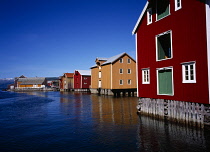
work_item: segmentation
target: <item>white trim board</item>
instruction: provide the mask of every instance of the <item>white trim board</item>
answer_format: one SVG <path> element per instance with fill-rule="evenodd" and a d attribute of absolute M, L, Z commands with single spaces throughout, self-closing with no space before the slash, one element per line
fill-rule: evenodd
<path fill-rule="evenodd" d="M 134 28 L 132 32 L 133 35 L 136 34 L 136 31 L 140 23 L 145 12 L 146 11 L 149 4 L 148 0 L 145 5 L 143 10 L 140 15 Z"/>
<path fill-rule="evenodd" d="M 138 69 L 138 58 L 137 45 L 137 33 L 135 34 L 136 48 L 136 83 L 137 87 L 136 85 L 137 89 L 137 97 L 139 97 L 139 91 L 138 93 L 139 90 L 138 85 L 139 87 L 138 82 L 139 82 L 138 79 L 138 72 L 139 74 Z"/>
<path fill-rule="evenodd" d="M 207 41 L 207 54 L 208 68 L 208 83 L 209 87 L 208 85 L 209 93 L 209 105 L 210 103 L 210 0 L 206 0 L 206 27 Z"/>

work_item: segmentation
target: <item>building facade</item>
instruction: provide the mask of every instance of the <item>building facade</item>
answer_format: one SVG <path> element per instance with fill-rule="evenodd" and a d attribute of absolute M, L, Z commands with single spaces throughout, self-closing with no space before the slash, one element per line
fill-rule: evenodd
<path fill-rule="evenodd" d="M 163 99 L 164 102 L 173 101 L 182 101 L 201 104 L 209 104 L 210 102 L 209 98 L 210 86 L 209 80 L 210 76 L 210 18 L 210 0 L 148 0 L 134 28 L 133 32 L 136 38 L 136 45 L 138 81 L 138 97 L 143 98 L 147 98 L 148 102 L 154 99 Z"/>
<path fill-rule="evenodd" d="M 45 77 L 32 77 L 28 78 L 19 78 L 17 81 L 17 85 L 16 89 L 38 89 L 45 88 L 47 86 L 47 82 Z"/>
<path fill-rule="evenodd" d="M 89 88 L 91 84 L 91 74 L 90 70 L 75 70 L 73 78 L 74 78 L 74 91 L 89 91 Z"/>
<path fill-rule="evenodd" d="M 126 95 L 124 94 L 128 94 L 130 96 L 131 92 L 134 96 L 134 92 L 136 92 L 136 61 L 126 53 L 121 53 L 121 54 L 108 58 L 96 58 L 95 63 L 97 64 L 92 67 L 91 68 L 91 79 L 92 77 L 91 84 L 91 92 L 94 93 L 119 96 L 121 94 Z"/>
<path fill-rule="evenodd" d="M 74 81 L 73 76 L 74 78 L 74 73 L 64 73 L 63 76 L 60 77 L 59 85 L 60 87 L 60 91 L 72 91 L 74 87 Z"/>

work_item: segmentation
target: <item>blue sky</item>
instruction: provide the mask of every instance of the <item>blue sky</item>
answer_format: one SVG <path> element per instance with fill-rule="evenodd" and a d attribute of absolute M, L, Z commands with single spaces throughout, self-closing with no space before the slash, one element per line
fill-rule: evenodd
<path fill-rule="evenodd" d="M 90 67 L 94 65 L 96 57 L 110 57 L 125 52 L 135 58 L 135 36 L 132 35 L 132 31 L 139 16 L 147 0 L 0 0 L 0 78 L 10 78 L 22 75 L 29 77 L 40 77 L 59 76 L 67 72 L 74 72 L 75 69 L 80 70 L 89 70 Z"/>

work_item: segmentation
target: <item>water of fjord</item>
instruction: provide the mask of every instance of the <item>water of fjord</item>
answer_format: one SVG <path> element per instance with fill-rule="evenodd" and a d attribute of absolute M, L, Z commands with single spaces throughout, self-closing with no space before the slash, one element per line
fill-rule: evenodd
<path fill-rule="evenodd" d="M 200 129 L 191 127 L 184 125 L 180 125 L 150 118 L 151 117 L 140 116 L 136 114 L 136 107 L 138 99 L 135 97 L 124 97 L 116 98 L 109 96 L 98 96 L 94 94 L 82 93 L 56 92 L 30 92 L 26 93 L 4 92 L 0 91 L 0 152 L 86 152 L 96 152 L 100 151 L 105 152 L 166 152 L 170 151 L 174 152 L 181 151 L 181 152 L 188 151 L 208 151 L 210 148 L 210 131 L 207 129 Z"/>

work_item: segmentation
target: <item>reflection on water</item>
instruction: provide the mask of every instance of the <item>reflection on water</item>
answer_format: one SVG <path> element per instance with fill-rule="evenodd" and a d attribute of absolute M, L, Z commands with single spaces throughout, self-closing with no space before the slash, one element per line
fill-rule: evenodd
<path fill-rule="evenodd" d="M 137 124 L 138 122 L 136 111 L 137 99 L 136 97 L 130 97 L 118 98 L 114 98 L 111 96 L 99 96 L 93 95 L 91 96 L 92 102 L 92 115 L 94 118 L 98 118 L 98 121 L 103 122 L 111 122 L 115 124 L 127 124 L 125 125 L 132 124 Z"/>
<path fill-rule="evenodd" d="M 99 96 L 92 94 L 93 95 L 81 93 L 74 93 L 74 96 L 69 96 L 69 93 L 65 92 L 61 92 L 62 96 L 61 95 L 60 101 L 62 104 L 62 111 L 66 113 L 68 116 L 69 112 L 70 114 L 69 107 L 71 107 L 71 112 L 72 112 L 78 116 L 81 115 L 88 114 L 94 119 L 95 119 L 100 122 L 107 122 L 117 124 L 138 124 L 138 118 L 136 112 L 136 107 L 138 99 L 136 97 L 114 98 L 111 96 Z"/>
<path fill-rule="evenodd" d="M 173 123 L 156 120 L 152 118 L 144 116 L 138 116 L 136 113 L 136 107 L 138 98 L 134 97 L 126 97 L 114 98 L 111 96 L 99 96 L 87 93 L 51 92 L 39 92 L 17 93 L 0 92 L 0 123 L 0 152 L 9 152 L 7 151 L 17 152 L 34 151 L 67 152 L 71 151 L 76 152 L 86 151 L 85 152 L 99 151 L 108 152 L 125 152 L 129 151 L 134 152 L 166 152 L 170 151 L 175 152 L 179 151 L 182 152 L 189 151 L 204 152 L 210 150 L 210 131 L 206 129 L 191 128 L 187 126 L 177 125 Z"/>
<path fill-rule="evenodd" d="M 140 120 L 139 125 L 137 132 L 138 144 L 138 148 L 142 151 L 146 151 L 153 152 L 162 151 L 166 152 L 168 151 L 175 152 L 180 151 L 201 152 L 208 151 L 209 147 L 207 147 L 209 144 L 210 139 L 209 137 L 210 133 L 208 129 L 194 128 L 187 126 L 178 125 L 176 124 L 165 121 L 159 121 L 154 119 L 150 117 L 142 116 L 139 117 Z"/>

